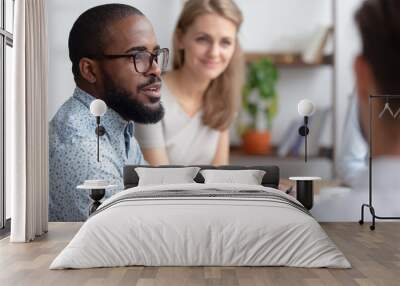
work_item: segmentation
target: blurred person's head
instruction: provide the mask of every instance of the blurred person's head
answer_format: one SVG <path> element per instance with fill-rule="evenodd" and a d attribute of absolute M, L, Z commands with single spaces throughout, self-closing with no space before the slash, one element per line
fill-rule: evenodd
<path fill-rule="evenodd" d="M 362 45 L 362 50 L 355 60 L 354 67 L 356 77 L 360 109 L 360 121 L 363 131 L 364 136 L 368 138 L 369 108 L 369 95 L 400 95 L 400 75 L 399 71 L 400 63 L 400 0 L 366 0 L 356 13 L 355 18 L 360 33 Z M 373 100 L 372 103 L 374 118 L 373 134 L 374 138 L 386 142 L 384 148 L 389 152 L 396 150 L 400 150 L 400 136 L 399 119 L 394 119 L 388 111 L 382 118 L 378 119 L 378 115 L 383 109 L 387 98 L 383 96 L 382 99 Z M 391 108 L 395 113 L 400 107 L 400 100 L 391 99 L 389 102 Z M 388 138 L 392 140 L 385 140 Z"/>
<path fill-rule="evenodd" d="M 150 62 L 151 56 L 148 52 L 155 54 L 160 49 L 151 24 L 141 11 L 131 6 L 120 4 L 106 4 L 89 9 L 79 16 L 73 25 L 69 35 L 69 55 L 72 62 L 72 70 L 77 86 L 92 95 L 105 101 L 107 105 L 121 115 L 124 119 L 142 123 L 151 123 L 159 121 L 163 115 L 163 108 L 160 103 L 160 87 L 161 83 L 160 74 L 160 66 L 154 61 Z"/>
<path fill-rule="evenodd" d="M 238 32 L 243 20 L 241 11 L 232 0 L 188 0 L 185 4 L 177 23 L 173 39 L 173 69 L 187 72 L 200 81 L 210 81 L 203 100 L 203 123 L 215 129 L 223 130 L 228 128 L 236 112 L 240 98 L 243 81 L 243 72 L 244 68 L 243 55 L 238 40 Z"/>

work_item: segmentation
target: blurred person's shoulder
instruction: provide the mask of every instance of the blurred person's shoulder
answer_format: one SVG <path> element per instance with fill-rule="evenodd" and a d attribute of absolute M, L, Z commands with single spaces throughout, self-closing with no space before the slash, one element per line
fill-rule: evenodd
<path fill-rule="evenodd" d="M 372 185 L 374 190 L 379 188 L 379 192 L 390 192 L 399 188 L 400 186 L 400 156 L 381 156 L 383 157 L 376 158 L 372 160 Z M 369 168 L 365 168 L 365 169 L 359 172 L 354 177 L 350 182 L 351 188 L 357 191 L 369 191 Z"/>

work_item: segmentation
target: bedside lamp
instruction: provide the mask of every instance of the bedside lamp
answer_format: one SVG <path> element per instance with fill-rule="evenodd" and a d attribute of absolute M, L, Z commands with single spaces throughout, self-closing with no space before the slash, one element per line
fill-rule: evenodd
<path fill-rule="evenodd" d="M 105 133 L 105 129 L 104 127 L 100 125 L 100 117 L 104 115 L 107 110 L 107 107 L 104 101 L 99 99 L 93 100 L 90 106 L 90 111 L 96 118 L 96 122 L 97 126 L 95 130 L 95 132 L 97 136 L 97 162 L 100 162 L 99 157 L 99 137 L 104 135 Z"/>
<path fill-rule="evenodd" d="M 309 134 L 308 123 L 308 119 L 315 111 L 315 107 L 311 100 L 306 99 L 302 99 L 298 104 L 298 113 L 302 116 L 304 117 L 304 125 L 299 128 L 299 135 L 304 136 L 305 138 L 305 162 L 307 162 L 307 135 Z"/>
<path fill-rule="evenodd" d="M 296 199 L 303 204 L 304 207 L 309 210 L 313 207 L 313 181 L 322 179 L 319 177 L 289 177 L 290 180 L 296 181 Z M 308 121 L 309 117 L 315 112 L 315 106 L 311 101 L 307 99 L 302 99 L 298 104 L 298 113 L 304 117 L 304 125 L 300 127 L 298 131 L 300 135 L 305 137 L 305 162 L 307 162 L 307 135 L 309 134 Z"/>

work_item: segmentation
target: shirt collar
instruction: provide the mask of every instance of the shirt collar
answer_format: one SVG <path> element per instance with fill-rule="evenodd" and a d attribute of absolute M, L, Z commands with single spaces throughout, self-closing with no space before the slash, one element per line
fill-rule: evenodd
<path fill-rule="evenodd" d="M 132 121 L 127 121 L 122 118 L 117 112 L 108 107 L 106 112 L 101 118 L 101 125 L 103 125 L 107 133 L 108 133 L 114 138 L 119 138 L 115 136 L 119 136 L 124 133 L 127 128 L 127 130 L 129 135 L 132 137 L 134 128 Z M 92 101 L 96 99 L 95 97 L 84 91 L 77 86 L 74 91 L 73 97 L 81 102 L 85 106 L 90 110 L 90 105 Z"/>

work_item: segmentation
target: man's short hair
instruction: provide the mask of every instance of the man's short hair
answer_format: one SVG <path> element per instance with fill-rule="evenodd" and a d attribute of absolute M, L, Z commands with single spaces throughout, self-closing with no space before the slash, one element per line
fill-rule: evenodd
<path fill-rule="evenodd" d="M 362 54 L 371 67 L 372 71 L 381 94 L 400 94 L 400 75 L 399 71 L 400 65 L 400 0 L 366 0 L 356 14 L 355 18 L 360 32 L 362 44 Z"/>
<path fill-rule="evenodd" d="M 84 57 L 95 56 L 101 55 L 108 44 L 107 27 L 117 21 L 129 16 L 134 15 L 144 16 L 144 14 L 138 9 L 128 5 L 120 4 L 107 4 L 94 7 L 89 9 L 79 16 L 73 25 L 69 35 L 68 45 L 69 47 L 69 56 L 72 63 L 72 71 L 76 82 L 80 77 L 79 61 Z"/>

